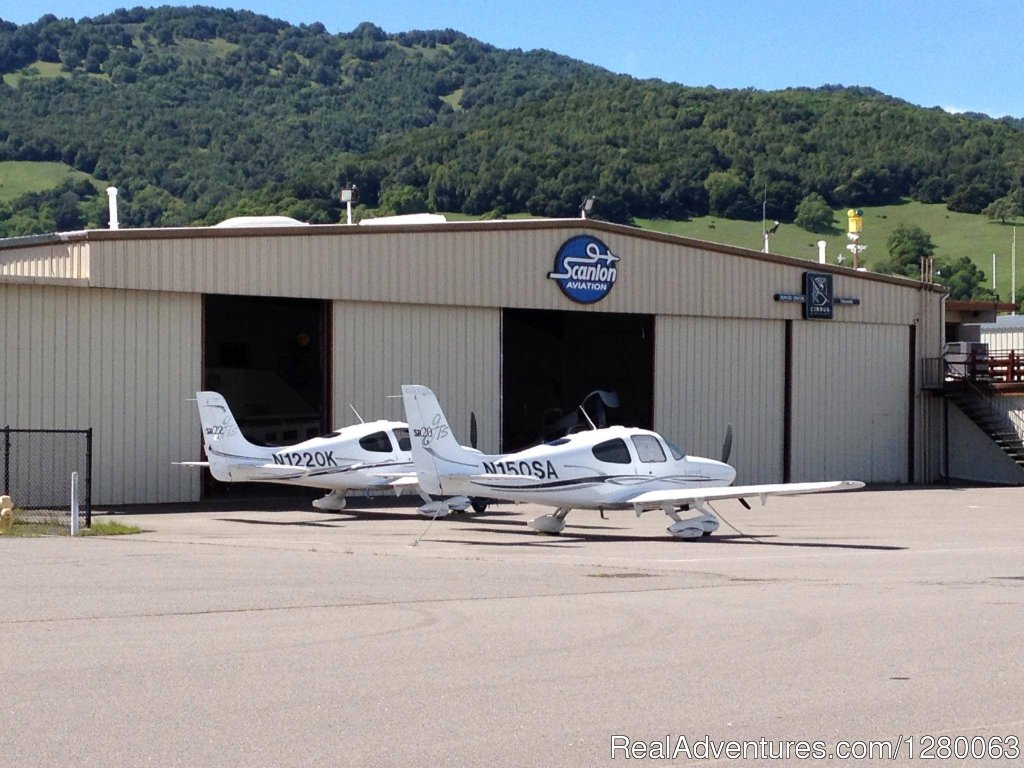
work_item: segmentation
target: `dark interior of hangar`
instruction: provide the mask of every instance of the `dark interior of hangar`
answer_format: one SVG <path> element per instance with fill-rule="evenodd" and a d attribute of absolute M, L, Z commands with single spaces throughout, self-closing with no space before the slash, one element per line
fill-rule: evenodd
<path fill-rule="evenodd" d="M 598 426 L 617 424 L 649 428 L 653 427 L 654 318 L 650 315 L 508 309 L 504 309 L 502 316 L 502 419 L 503 451 L 515 450 L 576 430 L 590 428 L 577 407 L 586 398 L 586 411 Z M 598 390 L 615 393 L 616 399 L 589 394 Z M 604 403 L 602 399 L 619 403 L 617 408 Z"/>
<path fill-rule="evenodd" d="M 242 296 L 207 295 L 204 299 L 204 387 L 224 395 L 247 439 L 260 445 L 281 445 L 294 443 L 328 431 L 329 407 L 326 355 L 327 302 L 312 300 Z"/>

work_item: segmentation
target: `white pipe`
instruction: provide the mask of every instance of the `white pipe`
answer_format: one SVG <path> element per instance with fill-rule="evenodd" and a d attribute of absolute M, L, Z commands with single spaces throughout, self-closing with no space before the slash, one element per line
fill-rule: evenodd
<path fill-rule="evenodd" d="M 817 241 L 818 251 L 818 260 L 820 264 L 826 264 L 826 255 L 827 241 L 823 240 Z"/>
<path fill-rule="evenodd" d="M 106 188 L 106 192 L 108 196 L 109 222 L 109 229 L 114 230 L 119 230 L 118 213 L 117 200 L 118 188 L 111 186 Z"/>

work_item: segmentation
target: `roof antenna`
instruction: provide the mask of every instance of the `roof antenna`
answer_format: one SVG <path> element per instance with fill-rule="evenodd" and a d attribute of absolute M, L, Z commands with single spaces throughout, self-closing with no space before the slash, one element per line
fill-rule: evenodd
<path fill-rule="evenodd" d="M 349 403 L 349 407 L 362 424 L 365 424 L 365 420 L 361 416 L 355 408 L 353 404 Z"/>
<path fill-rule="evenodd" d="M 592 430 L 597 430 L 596 426 L 587 413 L 582 403 L 581 403 L 579 407 L 580 412 L 581 412 L 589 424 Z"/>

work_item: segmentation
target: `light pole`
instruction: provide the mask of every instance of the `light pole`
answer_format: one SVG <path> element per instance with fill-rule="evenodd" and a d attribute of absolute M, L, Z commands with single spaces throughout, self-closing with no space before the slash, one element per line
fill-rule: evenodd
<path fill-rule="evenodd" d="M 597 197 L 592 195 L 585 198 L 581 204 L 579 210 L 581 219 L 586 219 L 588 214 L 592 212 Z"/>
<path fill-rule="evenodd" d="M 346 204 L 347 220 L 348 225 L 352 225 L 352 203 L 358 200 L 358 189 L 356 185 L 342 187 L 339 193 L 339 197 L 340 201 Z"/>

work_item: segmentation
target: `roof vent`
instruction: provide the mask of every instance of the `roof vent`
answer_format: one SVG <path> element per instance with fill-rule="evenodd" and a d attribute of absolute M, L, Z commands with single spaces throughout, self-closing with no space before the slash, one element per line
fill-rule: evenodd
<path fill-rule="evenodd" d="M 109 222 L 109 229 L 114 230 L 119 230 L 117 198 L 118 190 L 115 186 L 106 187 L 106 193 L 108 196 Z"/>

